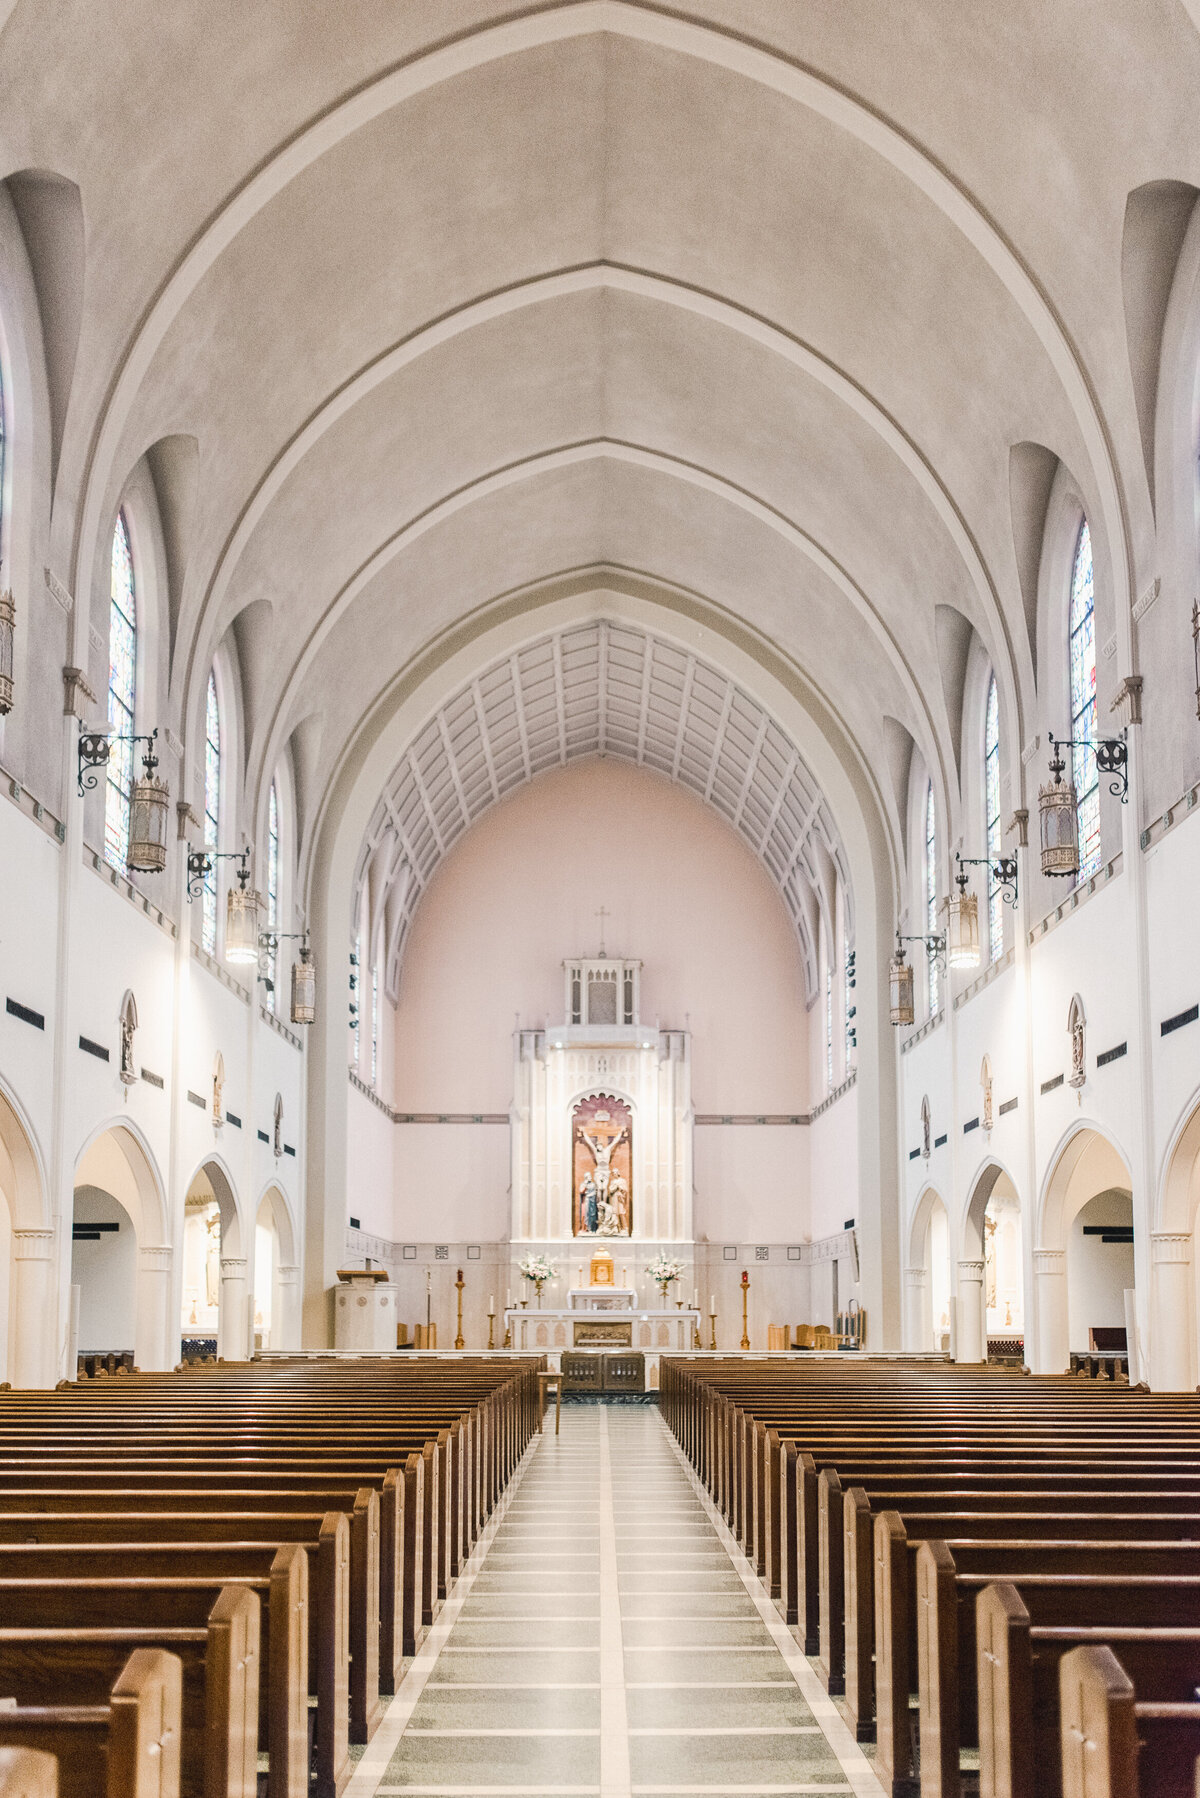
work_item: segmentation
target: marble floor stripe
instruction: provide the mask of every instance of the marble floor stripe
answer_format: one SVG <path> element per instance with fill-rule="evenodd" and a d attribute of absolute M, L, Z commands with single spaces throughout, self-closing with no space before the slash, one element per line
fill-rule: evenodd
<path fill-rule="evenodd" d="M 800 1793 L 879 1798 L 883 1789 L 654 1410 L 640 1407 L 567 1407 L 560 1434 L 535 1437 L 507 1494 L 400 1685 L 341 1798 L 688 1798 L 780 1798 Z"/>

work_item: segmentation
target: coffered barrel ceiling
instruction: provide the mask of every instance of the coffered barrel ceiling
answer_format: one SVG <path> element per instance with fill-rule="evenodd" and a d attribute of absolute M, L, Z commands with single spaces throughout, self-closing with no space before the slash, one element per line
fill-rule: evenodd
<path fill-rule="evenodd" d="M 170 714 L 191 770 L 210 658 L 229 645 L 243 680 L 246 776 L 252 800 L 289 749 L 296 764 L 305 854 L 331 780 L 380 694 L 431 641 L 500 595 L 605 566 L 696 594 L 738 619 L 801 670 L 871 776 L 896 857 L 903 838 L 888 743 L 915 744 L 953 811 L 962 716 L 944 645 L 974 631 L 1001 680 L 1014 804 L 1037 705 L 1034 626 L 1014 538 L 1014 448 L 1036 446 L 1077 480 L 1093 525 L 1100 580 L 1127 601 L 1148 571 L 1154 519 L 1121 291 L 1127 197 L 1149 181 L 1200 184 L 1200 34 L 1178 0 L 1110 0 L 1100 29 L 1086 0 L 1017 0 L 989 12 L 937 0 L 910 7 L 700 0 L 671 12 L 625 0 L 570 0 L 531 11 L 499 0 L 361 0 L 349 11 L 293 1 L 266 8 L 18 0 L 0 34 L 0 172 L 49 171 L 79 188 L 85 247 L 78 329 L 57 456 L 49 563 L 80 593 L 103 594 L 112 514 L 143 456 L 154 474 L 169 552 Z M 420 846 L 391 861 L 394 953 L 437 850 L 474 814 L 447 709 L 436 723 L 450 784 Z M 588 675 L 568 702 L 556 672 L 547 689 L 565 709 L 545 753 L 568 758 L 635 727 Z M 759 759 L 744 801 L 725 808 L 788 891 L 770 848 L 785 808 L 760 843 Z M 410 777 L 412 757 L 381 801 L 362 867 L 371 867 Z M 663 647 L 631 640 L 630 657 L 657 670 Z M 802 938 L 813 895 L 787 900 Z M 505 703 L 516 706 L 526 675 L 510 668 Z M 594 669 L 616 652 L 591 632 Z M 482 755 L 496 727 L 486 716 L 475 726 Z M 687 707 L 676 694 L 675 729 L 688 738 Z M 820 813 L 836 858 L 837 822 Z"/>

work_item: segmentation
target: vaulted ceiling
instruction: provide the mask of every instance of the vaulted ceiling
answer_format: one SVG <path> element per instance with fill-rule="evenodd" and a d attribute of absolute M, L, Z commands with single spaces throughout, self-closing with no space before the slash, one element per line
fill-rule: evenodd
<path fill-rule="evenodd" d="M 1060 461 L 1081 485 L 1106 576 L 1127 601 L 1147 569 L 1154 522 L 1121 280 L 1128 195 L 1152 181 L 1200 185 L 1200 33 L 1180 0 L 1015 0 L 988 10 L 943 0 L 890 8 L 864 0 L 695 0 L 669 11 L 633 0 L 572 0 L 535 9 L 498 0 L 358 0 L 350 9 L 290 0 L 268 6 L 17 0 L 0 35 L 0 174 L 50 170 L 80 190 L 85 251 L 77 326 L 57 458 L 49 561 L 81 592 L 103 593 L 111 517 L 131 473 L 146 456 L 161 504 L 171 575 L 170 715 L 184 740 L 195 737 L 202 683 L 217 645 L 235 644 L 244 688 L 249 791 L 291 745 L 308 841 L 332 773 L 379 693 L 430 641 L 494 599 L 567 573 L 613 567 L 704 596 L 796 663 L 874 776 L 896 845 L 901 809 L 885 769 L 898 732 L 953 792 L 961 720 L 944 674 L 947 634 L 974 632 L 999 672 L 1014 772 L 1034 714 L 1036 641 L 1020 559 L 1029 492 Z M 49 245 L 48 266 L 66 278 L 69 250 Z"/>

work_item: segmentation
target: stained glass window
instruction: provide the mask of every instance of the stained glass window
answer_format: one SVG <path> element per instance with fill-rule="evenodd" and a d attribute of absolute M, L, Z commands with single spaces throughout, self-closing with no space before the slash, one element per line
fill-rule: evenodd
<path fill-rule="evenodd" d="M 1102 861 L 1098 775 L 1093 745 L 1097 729 L 1096 675 L 1093 561 L 1089 527 L 1085 518 L 1079 531 L 1073 567 L 1070 604 L 1069 648 L 1072 737 L 1078 746 L 1072 749 L 1072 776 L 1076 788 L 1079 846 L 1079 880 L 1089 879 L 1099 868 Z"/>
<path fill-rule="evenodd" d="M 204 847 L 213 855 L 219 850 L 221 755 L 221 732 L 218 699 L 214 673 L 210 671 L 206 702 L 204 793 Z M 211 954 L 216 954 L 217 932 L 218 864 L 214 861 L 203 883 L 203 946 Z"/>
<path fill-rule="evenodd" d="M 984 771 L 986 852 L 991 864 L 988 873 L 988 919 L 990 959 L 995 962 L 1002 956 L 1004 948 L 1004 933 L 1001 889 L 992 870 L 1001 853 L 999 720 L 997 683 L 993 674 L 989 681 L 986 706 Z"/>
<path fill-rule="evenodd" d="M 351 1008 L 352 1052 L 354 1066 L 358 1069 L 360 1062 L 362 980 L 362 934 L 360 930 L 356 936 L 351 968 Z"/>
<path fill-rule="evenodd" d="M 379 999 L 378 968 L 376 964 L 371 971 L 371 1082 L 373 1086 L 377 1083 L 379 1028 Z"/>
<path fill-rule="evenodd" d="M 108 719 L 111 729 L 106 786 L 104 854 L 107 861 L 122 872 L 126 871 L 129 847 L 130 804 L 134 769 L 134 744 L 129 739 L 134 731 L 137 647 L 136 599 L 130 539 L 124 513 L 119 511 L 112 538 L 110 588 Z"/>
<path fill-rule="evenodd" d="M 845 1065 L 848 1076 L 853 1063 L 854 1042 L 853 1037 L 853 1016 L 854 1006 L 851 967 L 852 969 L 849 929 L 849 921 L 847 917 L 844 945 L 843 967 L 844 971 L 844 1020 L 845 1042 Z"/>
<path fill-rule="evenodd" d="M 279 874 L 280 852 L 279 811 L 276 784 L 272 782 L 269 793 L 268 810 L 267 877 L 267 909 L 268 931 L 273 938 L 279 929 Z M 270 992 L 270 1009 L 277 1009 L 279 996 L 278 987 L 278 950 L 271 947 L 267 957 L 267 973 L 272 985 Z"/>
<path fill-rule="evenodd" d="M 931 781 L 927 788 L 925 824 L 925 891 L 926 933 L 932 936 L 938 933 L 936 801 Z M 928 960 L 928 978 L 929 1012 L 931 1016 L 938 1011 L 940 1003 L 940 988 L 939 973 L 936 961 L 931 956 Z"/>

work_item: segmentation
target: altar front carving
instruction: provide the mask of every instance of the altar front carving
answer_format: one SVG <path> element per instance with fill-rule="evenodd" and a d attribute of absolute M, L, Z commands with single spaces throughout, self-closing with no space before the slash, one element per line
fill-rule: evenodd
<path fill-rule="evenodd" d="M 692 1241 L 692 1123 L 689 1034 L 683 1030 L 644 1025 L 640 1019 L 640 962 L 602 957 L 564 962 L 564 1024 L 516 1032 L 512 1121 L 512 1242 L 544 1244 L 553 1259 L 553 1245 L 592 1239 L 673 1244 Z"/>

